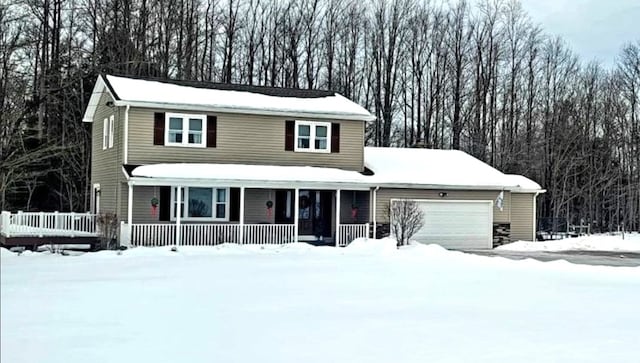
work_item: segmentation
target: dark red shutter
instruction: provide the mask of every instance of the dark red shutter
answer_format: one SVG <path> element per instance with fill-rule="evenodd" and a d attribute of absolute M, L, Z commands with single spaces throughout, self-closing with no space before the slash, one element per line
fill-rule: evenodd
<path fill-rule="evenodd" d="M 295 126 L 295 121 L 291 120 L 287 120 L 285 124 L 285 151 L 293 151 L 294 149 Z"/>
<path fill-rule="evenodd" d="M 154 145 L 164 145 L 165 123 L 165 113 L 161 112 L 155 112 L 154 115 Z"/>
<path fill-rule="evenodd" d="M 171 187 L 167 186 L 160 187 L 159 204 L 159 221 L 170 221 L 171 199 Z"/>
<path fill-rule="evenodd" d="M 340 124 L 338 123 L 332 123 L 331 126 L 331 152 L 334 153 L 339 153 L 340 151 Z"/>
<path fill-rule="evenodd" d="M 207 147 L 215 148 L 217 145 L 217 117 L 215 116 L 207 116 L 207 142 L 206 140 Z"/>

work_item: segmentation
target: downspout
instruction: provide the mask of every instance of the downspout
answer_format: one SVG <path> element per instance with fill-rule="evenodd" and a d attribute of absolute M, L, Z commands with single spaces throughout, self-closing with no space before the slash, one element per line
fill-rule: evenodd
<path fill-rule="evenodd" d="M 123 164 L 127 164 L 128 162 L 128 133 L 129 113 L 130 105 L 126 105 L 124 121 L 124 143 L 123 160 Z"/>
<path fill-rule="evenodd" d="M 377 223 L 376 219 L 377 211 L 377 191 L 379 190 L 380 186 L 376 186 L 376 187 L 373 191 L 373 239 L 376 239 L 377 235 Z"/>

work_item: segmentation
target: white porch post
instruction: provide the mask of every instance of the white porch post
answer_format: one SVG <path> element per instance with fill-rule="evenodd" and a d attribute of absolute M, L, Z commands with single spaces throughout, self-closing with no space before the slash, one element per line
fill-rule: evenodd
<path fill-rule="evenodd" d="M 298 237 L 299 227 L 298 223 L 299 219 L 299 188 L 297 187 L 295 188 L 294 197 L 294 221 L 293 219 L 294 225 L 294 242 L 297 243 L 298 241 Z"/>
<path fill-rule="evenodd" d="M 182 195 L 182 188 L 179 184 L 176 189 L 176 224 L 176 238 L 175 243 L 176 247 L 180 245 L 181 243 L 181 216 L 182 210 L 181 206 L 182 202 L 181 200 L 182 198 L 181 193 Z"/>
<path fill-rule="evenodd" d="M 335 235 L 336 240 L 335 242 L 335 246 L 338 247 L 341 245 L 339 244 L 340 238 L 340 214 L 341 204 L 340 206 L 341 198 L 341 190 L 337 188 L 336 193 L 336 214 L 335 226 L 336 230 Z"/>
<path fill-rule="evenodd" d="M 121 234 L 120 243 L 127 246 L 131 245 L 133 228 L 132 227 L 132 216 L 133 194 L 133 184 L 128 183 L 128 187 L 127 216 L 127 226 L 126 235 L 126 241 L 123 240 L 122 235 L 122 231 L 123 227 L 121 223 Z"/>
<path fill-rule="evenodd" d="M 373 222 L 373 233 L 372 235 L 374 240 L 376 239 L 377 231 L 377 224 L 376 220 L 377 208 L 377 191 L 379 187 L 377 187 L 373 189 L 373 212 L 372 216 Z"/>
<path fill-rule="evenodd" d="M 240 198 L 239 219 L 240 228 L 239 233 L 239 243 L 244 243 L 244 231 L 245 215 L 244 217 L 245 211 L 245 187 L 243 186 L 244 187 L 240 187 Z"/>
<path fill-rule="evenodd" d="M 132 215 L 133 195 L 133 186 L 130 182 L 128 185 L 128 195 L 127 216 L 127 223 L 129 227 L 129 240 L 131 240 L 131 236 L 132 226 L 131 228 L 132 222 Z"/>

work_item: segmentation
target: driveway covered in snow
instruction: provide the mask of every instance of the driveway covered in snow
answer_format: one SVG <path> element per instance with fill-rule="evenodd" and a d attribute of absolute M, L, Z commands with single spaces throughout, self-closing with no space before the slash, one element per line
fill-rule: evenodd
<path fill-rule="evenodd" d="M 392 242 L 368 242 L 344 248 L 314 247 L 302 244 L 266 248 L 229 245 L 206 248 L 182 248 L 176 253 L 163 248 L 129 250 L 120 255 L 110 252 L 90 253 L 77 256 L 26 253 L 18 257 L 1 249 L 0 330 L 0 361 L 9 362 L 427 362 L 637 362 L 640 339 L 640 268 L 574 265 L 565 261 L 545 262 L 494 258 L 447 251 L 435 246 L 416 245 L 398 251 Z"/>
<path fill-rule="evenodd" d="M 521 251 L 499 250 L 468 250 L 464 252 L 483 256 L 498 257 L 506 258 L 516 260 L 533 259 L 545 262 L 563 260 L 576 264 L 609 266 L 620 266 L 635 267 L 640 266 L 640 253 L 636 252 L 597 251 L 585 251 L 575 250 L 551 252 L 543 251 Z"/>
<path fill-rule="evenodd" d="M 565 260 L 577 264 L 615 266 L 640 266 L 640 233 L 628 233 L 624 235 L 594 235 L 543 242 L 529 242 L 521 241 L 504 245 L 492 250 L 468 250 L 464 252 L 485 256 L 495 256 L 518 260 L 530 258 L 541 261 Z"/>

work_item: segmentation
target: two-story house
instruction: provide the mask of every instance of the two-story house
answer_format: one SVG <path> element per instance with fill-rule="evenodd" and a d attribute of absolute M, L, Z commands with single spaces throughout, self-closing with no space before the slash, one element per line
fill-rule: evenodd
<path fill-rule="evenodd" d="M 541 186 L 523 177 L 507 175 L 460 151 L 378 148 L 364 147 L 365 122 L 375 119 L 366 109 L 334 92 L 323 91 L 129 78 L 107 75 L 98 77 L 83 121 L 92 123 L 92 211 L 116 213 L 122 222 L 121 243 L 136 245 L 164 245 L 173 244 L 206 245 L 228 242 L 249 243 L 281 243 L 299 241 L 345 245 L 355 238 L 367 236 L 370 230 L 389 223 L 389 204 L 396 199 L 415 199 L 425 213 L 425 225 L 415 238 L 425 242 L 437 242 L 449 247 L 491 248 L 497 226 L 510 232 L 511 238 L 533 240 L 535 232 L 535 200 Z"/>

